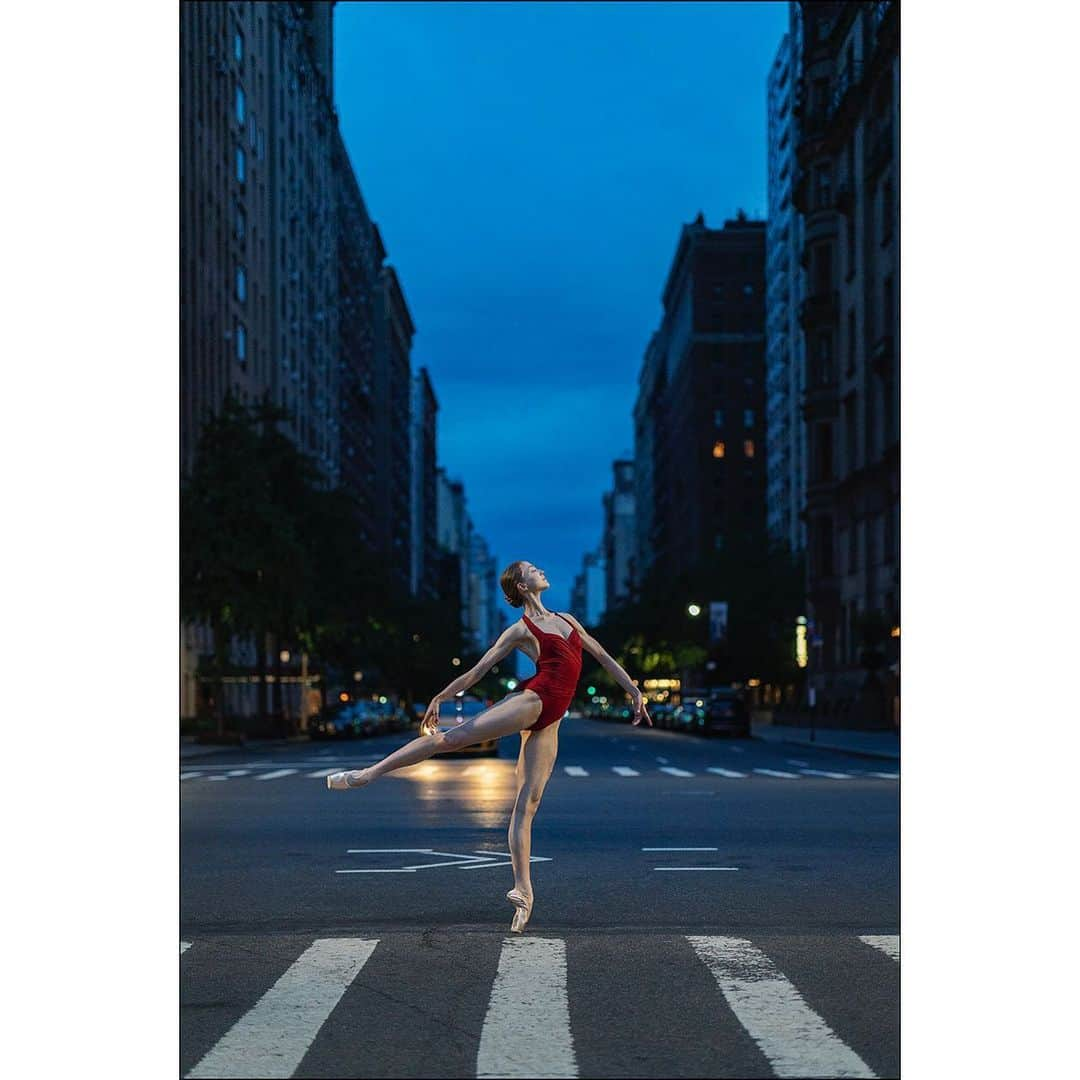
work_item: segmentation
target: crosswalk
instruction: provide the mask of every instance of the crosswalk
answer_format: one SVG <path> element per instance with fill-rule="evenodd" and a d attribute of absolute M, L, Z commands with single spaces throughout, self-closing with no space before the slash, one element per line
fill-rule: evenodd
<path fill-rule="evenodd" d="M 740 770 L 719 766 L 708 766 L 690 769 L 663 763 L 651 768 L 639 762 L 637 768 L 623 764 L 588 768 L 573 763 L 561 766 L 562 775 L 576 779 L 594 778 L 611 775 L 629 779 L 658 773 L 678 779 L 690 779 L 704 774 L 729 779 L 751 779 L 759 777 L 775 780 L 794 780 L 813 778 L 840 781 L 855 779 L 900 780 L 899 771 L 884 771 L 861 768 L 841 771 L 794 766 L 788 769 L 749 767 Z M 204 766 L 198 770 L 181 771 L 179 778 L 181 782 L 198 782 L 235 780 L 274 781 L 288 778 L 307 779 L 321 779 L 343 768 L 361 767 L 363 762 L 336 763 L 329 766 L 320 762 L 318 768 L 312 769 L 313 762 L 264 771 L 251 768 L 229 769 Z M 501 760 L 481 765 L 444 765 L 443 779 L 467 778 L 477 771 L 504 769 L 512 770 L 512 762 Z"/>
<path fill-rule="evenodd" d="M 353 1075 L 393 1075 L 472 1075 L 478 1077 L 569 1077 L 622 1074 L 612 1054 L 624 1053 L 637 1063 L 637 1075 L 868 1077 L 895 1075 L 892 1053 L 898 1021 L 899 935 L 873 934 L 824 939 L 813 967 L 802 964 L 786 939 L 755 940 L 730 935 L 603 935 L 587 938 L 540 934 L 479 936 L 449 932 L 290 939 L 279 955 L 258 970 L 268 983 L 244 982 L 242 959 L 266 953 L 243 941 L 198 938 L 181 942 L 181 1026 L 183 1075 L 194 1078 Z M 669 1012 L 687 1026 L 684 1039 L 630 1025 L 620 1038 L 612 1038 L 613 1010 L 636 1010 Z M 679 1050 L 696 1055 L 692 1074 L 671 1056 Z M 784 974 L 785 956 L 799 974 Z M 850 995 L 858 993 L 859 1009 L 850 1008 Z M 439 1028 L 448 1008 L 454 1022 Z"/>

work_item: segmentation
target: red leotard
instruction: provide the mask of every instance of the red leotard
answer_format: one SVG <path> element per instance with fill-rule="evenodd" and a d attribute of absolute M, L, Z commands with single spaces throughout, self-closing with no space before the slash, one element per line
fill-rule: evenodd
<path fill-rule="evenodd" d="M 540 649 L 536 673 L 520 684 L 519 690 L 531 689 L 540 697 L 543 705 L 540 718 L 526 730 L 538 731 L 559 720 L 565 713 L 574 695 L 582 668 L 582 648 L 578 631 L 564 618 L 571 627 L 571 634 L 565 638 L 557 633 L 543 631 L 523 613 L 523 618 L 531 630 L 536 634 Z"/>

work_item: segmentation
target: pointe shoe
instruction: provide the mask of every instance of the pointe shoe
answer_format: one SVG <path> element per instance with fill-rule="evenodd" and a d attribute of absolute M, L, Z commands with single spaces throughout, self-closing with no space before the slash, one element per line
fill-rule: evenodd
<path fill-rule="evenodd" d="M 533 904 L 533 898 L 525 895 L 515 888 L 509 891 L 506 895 L 508 900 L 514 905 L 516 909 L 511 926 L 511 931 L 518 933 L 523 931 L 531 915 Z"/>
<path fill-rule="evenodd" d="M 326 778 L 328 790 L 342 790 L 365 786 L 370 782 L 370 778 L 363 778 L 367 770 L 353 770 L 329 774 Z"/>

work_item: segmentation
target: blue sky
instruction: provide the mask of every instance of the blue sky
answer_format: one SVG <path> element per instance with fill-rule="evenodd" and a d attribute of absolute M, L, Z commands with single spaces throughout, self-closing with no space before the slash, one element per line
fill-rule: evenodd
<path fill-rule="evenodd" d="M 438 401 L 438 460 L 465 485 L 471 517 L 502 566 L 521 557 L 547 570 L 546 607 L 566 610 L 573 575 L 602 536 L 602 493 L 612 485 L 612 460 L 633 453 L 632 411 L 643 350 L 661 315 L 660 295 L 681 227 L 701 210 L 715 228 L 740 207 L 763 218 L 766 208 L 766 76 L 788 23 L 785 3 L 341 3 L 335 7 L 335 91 L 342 132 L 370 211 L 379 226 L 417 327 L 412 366 L 429 368 Z"/>

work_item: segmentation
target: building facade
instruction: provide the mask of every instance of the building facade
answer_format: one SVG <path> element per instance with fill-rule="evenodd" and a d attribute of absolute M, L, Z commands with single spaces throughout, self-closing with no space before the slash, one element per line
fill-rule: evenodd
<path fill-rule="evenodd" d="M 570 612 L 586 627 L 595 627 L 604 616 L 607 586 L 607 571 L 602 543 L 596 551 L 586 553 L 583 558 L 581 571 L 575 576 L 569 596 Z"/>
<path fill-rule="evenodd" d="M 806 527 L 802 515 L 805 503 L 806 463 L 806 436 L 801 409 L 805 382 L 804 344 L 798 314 L 803 295 L 803 275 L 800 260 L 802 219 L 792 205 L 792 192 L 798 168 L 795 153 L 797 130 L 793 106 L 800 75 L 801 52 L 797 25 L 784 36 L 768 77 L 768 220 L 766 230 L 766 428 L 767 524 L 771 537 L 786 543 L 794 553 L 805 550 Z"/>
<path fill-rule="evenodd" d="M 863 662 L 868 645 L 866 624 L 877 620 L 893 630 L 886 642 L 887 659 L 895 660 L 899 629 L 899 389 L 898 222 L 899 52 L 898 3 L 802 3 L 797 6 L 802 32 L 802 75 L 796 106 L 799 113 L 798 178 L 793 198 L 804 217 L 803 262 L 807 272 L 807 294 L 799 311 L 806 344 L 807 384 L 803 401 L 809 451 L 806 507 L 808 596 L 812 623 L 810 681 L 819 701 L 856 707 L 869 684 Z M 888 709 L 864 709 L 867 719 L 888 713 Z"/>
<path fill-rule="evenodd" d="M 410 429 L 411 443 L 411 523 L 410 534 L 412 538 L 410 586 L 412 594 L 419 598 L 434 600 L 440 596 L 438 579 L 435 572 L 437 544 L 436 420 L 438 405 L 427 369 L 423 367 L 413 376 Z"/>
<path fill-rule="evenodd" d="M 649 520 L 642 522 L 644 565 L 670 576 L 700 565 L 735 539 L 754 538 L 765 531 L 764 314 L 765 223 L 740 216 L 718 229 L 708 229 L 701 214 L 694 222 L 683 227 L 662 297 L 663 319 L 646 352 L 635 410 L 635 472 L 640 501 L 651 497 Z"/>
<path fill-rule="evenodd" d="M 636 529 L 634 460 L 618 460 L 613 463 L 613 489 L 603 495 L 604 527 L 602 546 L 606 572 L 604 610 L 609 610 L 631 599 L 636 568 Z"/>

